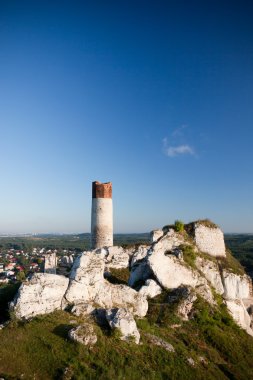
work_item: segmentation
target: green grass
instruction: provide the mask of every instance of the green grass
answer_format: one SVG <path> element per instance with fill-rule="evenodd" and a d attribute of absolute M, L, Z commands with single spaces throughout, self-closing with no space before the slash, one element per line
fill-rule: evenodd
<path fill-rule="evenodd" d="M 68 331 L 73 327 L 81 323 L 82 319 L 74 316 L 67 312 L 59 311 L 43 316 L 36 317 L 30 322 L 25 322 L 12 321 L 7 327 L 0 331 L 0 375 L 6 379 L 76 379 L 120 379 L 124 380 L 145 379 L 176 379 L 181 380 L 188 379 L 237 379 L 241 380 L 253 378 L 253 339 L 235 325 L 223 304 L 219 302 L 217 308 L 213 309 L 200 298 L 196 301 L 194 318 L 187 322 L 182 322 L 175 312 L 178 305 L 178 301 L 171 304 L 167 302 L 171 292 L 165 291 L 149 302 L 149 309 L 146 317 L 136 321 L 141 335 L 141 345 L 130 344 L 120 340 L 118 334 L 108 334 L 108 330 L 101 328 L 92 321 L 99 340 L 95 346 L 89 348 L 68 340 Z M 149 343 L 146 332 L 157 336 L 174 346 L 175 353 L 168 352 L 162 348 Z M 188 362 L 189 357 L 193 359 L 196 364 L 193 368 Z M 199 359 L 204 357 L 204 363 Z"/>

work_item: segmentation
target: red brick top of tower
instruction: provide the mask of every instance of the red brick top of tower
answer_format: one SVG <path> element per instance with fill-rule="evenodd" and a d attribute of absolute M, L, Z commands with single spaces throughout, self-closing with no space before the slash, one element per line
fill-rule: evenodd
<path fill-rule="evenodd" d="M 95 182 L 92 182 L 92 198 L 112 198 L 112 184 L 111 182 L 105 183 L 101 183 L 97 181 L 93 181 Z"/>

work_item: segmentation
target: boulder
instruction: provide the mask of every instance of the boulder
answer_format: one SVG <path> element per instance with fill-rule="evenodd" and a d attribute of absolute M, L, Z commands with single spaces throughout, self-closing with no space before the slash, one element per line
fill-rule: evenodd
<path fill-rule="evenodd" d="M 132 315 L 127 308 L 114 308 L 106 311 L 106 318 L 109 324 L 112 329 L 117 329 L 120 331 L 121 335 L 121 339 L 126 341 L 130 341 L 134 340 L 135 343 L 138 344 L 140 339 L 140 334 L 137 328 L 136 323 Z"/>
<path fill-rule="evenodd" d="M 199 277 L 197 273 L 190 268 L 186 267 L 179 259 L 172 255 L 165 255 L 162 250 L 154 250 L 151 254 L 148 259 L 148 264 L 159 284 L 163 287 L 169 289 L 177 288 L 182 285 L 195 287 L 199 282 Z"/>
<path fill-rule="evenodd" d="M 214 225 L 209 227 L 201 223 L 201 221 L 199 222 L 192 223 L 192 227 L 191 231 L 196 245 L 200 251 L 208 254 L 215 257 L 226 257 L 224 238 L 223 232 L 219 228 Z"/>
<path fill-rule="evenodd" d="M 224 298 L 229 299 L 245 299 L 250 297 L 251 293 L 251 279 L 246 275 L 241 276 L 234 273 L 223 270 L 222 277 L 223 284 L 224 288 Z"/>
<path fill-rule="evenodd" d="M 62 308 L 62 304 L 63 298 L 69 283 L 69 279 L 63 276 L 45 273 L 36 273 L 32 275 L 31 279 L 26 281 L 21 285 L 15 298 L 11 305 L 11 307 L 18 318 L 28 319 L 40 314 L 46 314 Z"/>
<path fill-rule="evenodd" d="M 205 259 L 201 257 L 197 257 L 195 263 L 198 269 L 202 272 L 205 277 L 211 284 L 214 288 L 217 293 L 221 295 L 224 293 L 224 288 L 223 286 L 221 277 L 217 263 L 214 262 L 210 260 Z"/>
<path fill-rule="evenodd" d="M 70 340 L 74 341 L 75 342 L 90 346 L 95 344 L 97 341 L 97 337 L 91 324 L 86 323 L 81 325 L 80 325 L 70 330 L 68 334 Z"/>
<path fill-rule="evenodd" d="M 140 288 L 139 293 L 140 294 L 147 298 L 153 298 L 162 293 L 162 288 L 152 279 L 148 279 L 147 281 L 146 279 L 145 285 Z"/>

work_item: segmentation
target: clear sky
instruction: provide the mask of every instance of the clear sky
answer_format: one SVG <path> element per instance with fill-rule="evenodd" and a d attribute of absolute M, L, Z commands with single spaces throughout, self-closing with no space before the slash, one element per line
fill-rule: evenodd
<path fill-rule="evenodd" d="M 91 181 L 113 181 L 114 217 L 114 232 L 145 232 L 180 219 L 186 222 L 201 218 L 210 218 L 226 232 L 253 232 L 253 1 L 188 1 L 119 1 L 23 1 L 2 0 L 0 4 L 0 131 L 1 159 L 0 233 L 47 232 L 90 232 Z"/>

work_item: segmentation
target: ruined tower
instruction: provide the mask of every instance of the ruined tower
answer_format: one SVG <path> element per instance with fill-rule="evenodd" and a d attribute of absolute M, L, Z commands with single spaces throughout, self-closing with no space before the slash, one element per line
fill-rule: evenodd
<path fill-rule="evenodd" d="M 101 183 L 96 181 L 92 183 L 92 200 L 91 223 L 91 248 L 94 249 L 113 245 L 113 217 L 112 194 L 112 182 L 105 183 Z"/>

